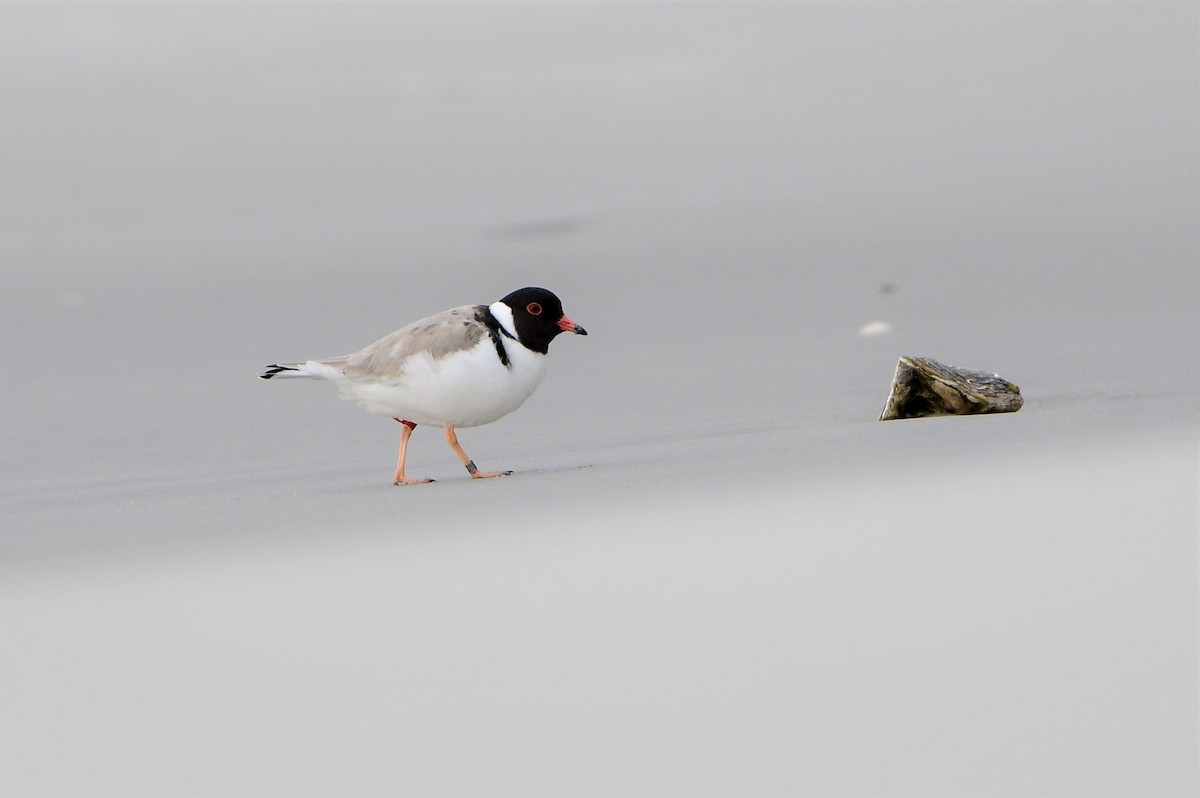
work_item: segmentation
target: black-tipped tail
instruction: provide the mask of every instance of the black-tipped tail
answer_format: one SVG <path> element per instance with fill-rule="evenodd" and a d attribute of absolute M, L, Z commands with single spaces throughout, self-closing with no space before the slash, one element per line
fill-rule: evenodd
<path fill-rule="evenodd" d="M 271 364 L 264 373 L 260 375 L 260 379 L 270 379 L 284 372 L 294 372 L 299 370 L 297 367 L 288 365 L 276 364 Z M 288 376 L 292 375 L 284 375 Z"/>

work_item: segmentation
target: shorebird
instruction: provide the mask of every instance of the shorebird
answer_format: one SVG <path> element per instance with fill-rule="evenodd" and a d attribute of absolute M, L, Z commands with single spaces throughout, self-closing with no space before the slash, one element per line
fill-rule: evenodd
<path fill-rule="evenodd" d="M 559 297 L 544 288 L 526 286 L 489 305 L 463 305 L 414 322 L 349 355 L 322 360 L 271 364 L 260 378 L 318 378 L 333 383 L 343 399 L 353 400 L 371 412 L 389 417 L 402 424 L 394 485 L 433 482 L 404 474 L 409 440 L 417 424 L 444 425 L 446 439 L 474 479 L 504 476 L 512 471 L 480 471 L 458 442 L 456 429 L 490 424 L 514 411 L 534 392 L 544 377 L 548 346 L 563 331 L 587 336 L 587 331 L 564 314 Z"/>

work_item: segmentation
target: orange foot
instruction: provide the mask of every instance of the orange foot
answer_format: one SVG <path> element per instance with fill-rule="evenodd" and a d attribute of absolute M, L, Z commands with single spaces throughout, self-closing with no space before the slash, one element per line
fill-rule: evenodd
<path fill-rule="evenodd" d="M 429 483 L 433 483 L 434 479 L 424 478 L 416 478 L 404 476 L 398 476 L 395 480 L 394 485 L 424 484 Z"/>
<path fill-rule="evenodd" d="M 471 473 L 471 477 L 474 479 L 480 479 L 500 477 L 511 475 L 513 472 L 508 470 L 502 471 L 483 471 L 477 470 Z"/>

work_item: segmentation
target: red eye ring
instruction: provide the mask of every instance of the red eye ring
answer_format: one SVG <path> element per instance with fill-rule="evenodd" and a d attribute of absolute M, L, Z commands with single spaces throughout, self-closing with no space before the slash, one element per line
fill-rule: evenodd
<path fill-rule="evenodd" d="M 527 305 L 526 309 L 529 314 L 533 316 L 537 316 L 541 314 L 543 310 L 541 305 L 536 302 L 532 302 Z"/>

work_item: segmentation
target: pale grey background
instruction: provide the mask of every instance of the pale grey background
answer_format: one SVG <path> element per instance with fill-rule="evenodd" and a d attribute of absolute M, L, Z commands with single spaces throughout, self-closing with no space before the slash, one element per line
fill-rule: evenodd
<path fill-rule="evenodd" d="M 1198 9 L 1193 3 L 26 4 L 0 4 L 0 314 L 7 357 L 0 408 L 0 795 L 1193 795 L 1197 793 L 1198 259 Z M 254 380 L 264 363 L 350 351 L 427 312 L 495 298 L 525 283 L 551 286 L 592 336 L 556 342 L 546 385 L 515 415 L 461 437 L 481 468 L 515 468 L 512 479 L 472 484 L 435 431 L 417 430 L 409 467 L 440 479 L 428 488 L 391 488 L 396 426 L 338 402 L 325 386 Z M 875 423 L 899 353 L 996 371 L 1021 385 L 1028 406 L 1015 416 Z M 864 339 L 857 330 L 875 318 L 894 325 L 892 335 Z"/>

